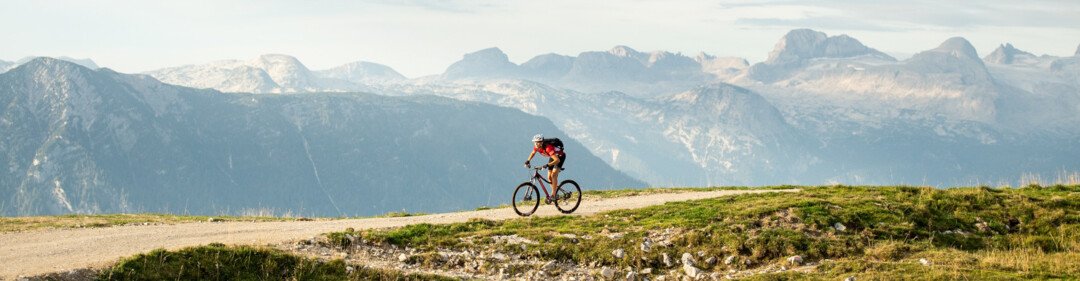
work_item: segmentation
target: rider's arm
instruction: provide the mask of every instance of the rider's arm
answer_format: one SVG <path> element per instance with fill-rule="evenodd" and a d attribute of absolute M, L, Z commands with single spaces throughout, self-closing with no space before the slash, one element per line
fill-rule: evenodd
<path fill-rule="evenodd" d="M 536 152 L 534 149 L 530 154 L 526 162 L 530 162 L 533 157 L 535 156 Z"/>

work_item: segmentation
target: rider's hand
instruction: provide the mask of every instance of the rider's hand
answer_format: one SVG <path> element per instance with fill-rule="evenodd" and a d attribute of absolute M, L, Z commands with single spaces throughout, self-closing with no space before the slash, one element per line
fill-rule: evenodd
<path fill-rule="evenodd" d="M 548 169 L 552 169 L 554 166 L 554 164 L 549 164 L 551 163 L 544 165 L 544 167 L 546 167 Z"/>
<path fill-rule="evenodd" d="M 526 166 L 524 167 L 529 167 L 530 165 L 530 161 L 526 160 L 528 161 L 525 161 L 524 165 Z"/>

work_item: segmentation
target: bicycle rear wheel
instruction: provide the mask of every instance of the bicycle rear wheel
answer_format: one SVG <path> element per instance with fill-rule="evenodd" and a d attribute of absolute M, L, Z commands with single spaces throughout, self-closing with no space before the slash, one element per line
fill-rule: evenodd
<path fill-rule="evenodd" d="M 529 182 L 526 182 L 519 185 L 514 191 L 512 201 L 512 205 L 516 213 L 521 216 L 528 216 L 534 213 L 538 208 L 540 201 L 540 197 L 539 192 L 536 186 Z"/>
<path fill-rule="evenodd" d="M 581 202 L 581 191 L 577 183 L 572 180 L 565 180 L 560 185 L 555 194 L 557 198 L 555 202 L 556 207 L 563 213 L 568 214 L 574 212 L 579 206 Z"/>

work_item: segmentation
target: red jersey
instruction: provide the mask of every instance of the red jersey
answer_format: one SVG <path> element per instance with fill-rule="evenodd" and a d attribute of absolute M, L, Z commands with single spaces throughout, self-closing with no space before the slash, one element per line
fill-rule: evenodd
<path fill-rule="evenodd" d="M 553 145 L 549 144 L 545 144 L 538 148 L 534 147 L 533 151 L 550 158 L 553 155 L 557 155 L 561 158 L 565 156 L 564 151 Z"/>

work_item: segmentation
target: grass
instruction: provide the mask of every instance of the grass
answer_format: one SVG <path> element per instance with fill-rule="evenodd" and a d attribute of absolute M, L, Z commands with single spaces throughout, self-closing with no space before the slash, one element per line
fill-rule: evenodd
<path fill-rule="evenodd" d="M 212 218 L 216 221 L 255 221 L 259 222 L 272 221 L 289 221 L 300 220 L 300 218 L 268 217 L 224 216 L 189 216 L 162 214 L 114 214 L 92 215 L 74 215 L 22 217 L 0 217 L 0 233 L 45 229 L 80 228 L 104 227 L 133 224 L 171 224 L 195 222 L 205 222 Z"/>
<path fill-rule="evenodd" d="M 537 217 L 504 221 L 474 220 L 464 223 L 440 225 L 422 224 L 392 229 L 329 233 L 329 239 L 347 247 L 346 234 L 358 235 L 370 241 L 406 246 L 429 252 L 444 248 L 480 250 L 490 249 L 535 258 L 587 264 L 595 262 L 616 268 L 663 268 L 660 257 L 664 253 L 678 258 L 682 253 L 698 253 L 719 258 L 735 255 L 737 263 L 702 266 L 708 271 L 746 270 L 781 264 L 787 256 L 800 255 L 807 261 L 821 264 L 809 273 L 786 272 L 753 275 L 751 279 L 774 280 L 797 279 L 841 279 L 855 275 L 861 280 L 900 279 L 1076 279 L 1080 274 L 1080 186 L 1058 186 L 1047 187 L 999 188 L 977 187 L 938 189 L 923 187 L 854 187 L 848 186 L 802 187 L 799 193 L 748 194 L 703 200 L 670 203 L 641 209 L 616 211 L 585 217 Z M 507 245 L 492 236 L 517 235 L 540 243 L 524 245 Z M 647 253 L 638 248 L 645 237 L 671 241 L 671 246 L 655 246 Z M 623 196 L 637 192 L 664 192 L 660 191 L 605 191 L 592 193 L 596 196 Z M 610 253 L 615 249 L 625 249 L 626 257 L 618 260 Z M 932 262 L 930 266 L 919 264 L 922 257 Z M 844 226 L 843 232 L 833 227 L 838 223 Z M 565 234 L 573 234 L 582 239 L 568 238 Z"/>
<path fill-rule="evenodd" d="M 402 274 L 401 272 L 349 266 L 341 260 L 321 261 L 288 254 L 280 250 L 245 246 L 230 247 L 219 244 L 212 244 L 207 246 L 193 247 L 175 251 L 157 250 L 125 259 L 112 267 L 101 272 L 97 278 L 101 280 L 457 280 L 433 275 Z"/>

